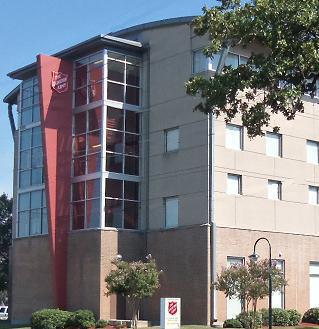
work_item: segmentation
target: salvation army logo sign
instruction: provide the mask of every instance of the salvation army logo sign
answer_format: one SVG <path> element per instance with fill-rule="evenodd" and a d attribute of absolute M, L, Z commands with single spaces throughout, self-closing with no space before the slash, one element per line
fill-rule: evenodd
<path fill-rule="evenodd" d="M 65 74 L 61 72 L 52 71 L 51 85 L 52 89 L 53 89 L 59 93 L 63 93 L 67 91 L 68 91 L 68 74 Z"/>
<path fill-rule="evenodd" d="M 177 312 L 177 302 L 173 301 L 171 302 L 169 302 L 168 305 L 168 311 L 171 315 L 175 315 Z"/>

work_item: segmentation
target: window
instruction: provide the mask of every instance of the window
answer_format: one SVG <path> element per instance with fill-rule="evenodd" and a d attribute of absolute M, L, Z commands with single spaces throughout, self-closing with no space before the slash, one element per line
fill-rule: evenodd
<path fill-rule="evenodd" d="M 307 140 L 307 145 L 306 143 L 307 151 L 307 162 L 313 164 L 318 164 L 319 160 L 319 151 L 318 153 L 319 147 L 319 143 L 315 141 L 313 141 Z"/>
<path fill-rule="evenodd" d="M 309 286 L 309 304 L 310 308 L 314 308 L 319 306 L 319 263 L 317 262 L 313 262 L 311 261 L 309 265 L 309 281 L 310 279 Z"/>
<path fill-rule="evenodd" d="M 227 124 L 226 127 L 226 148 L 237 150 L 242 150 L 243 148 L 243 128 L 240 126 L 231 124 Z"/>
<path fill-rule="evenodd" d="M 165 131 L 165 152 L 177 151 L 179 148 L 179 128 L 174 128 Z"/>
<path fill-rule="evenodd" d="M 280 290 L 274 291 L 272 293 L 272 307 L 275 308 L 279 308 L 284 309 L 285 305 L 285 288 L 283 285 Z M 277 260 L 273 260 L 277 269 L 280 271 L 283 278 L 285 277 L 285 261 L 281 259 Z"/>
<path fill-rule="evenodd" d="M 213 58 L 209 58 L 204 55 L 203 50 L 204 49 L 199 49 L 193 52 L 193 73 L 198 73 L 208 71 L 215 71 L 217 68 L 219 61 L 220 57 L 220 53 L 215 54 L 214 53 Z M 225 66 L 230 66 L 234 68 L 236 68 L 240 65 L 242 64 L 246 64 L 248 60 L 248 57 L 232 53 L 228 53 L 228 54 L 225 61 Z"/>
<path fill-rule="evenodd" d="M 274 133 L 270 132 L 267 132 L 266 135 L 266 153 L 268 156 L 277 157 L 281 157 L 282 155 L 282 138 L 281 134 Z"/>
<path fill-rule="evenodd" d="M 169 197 L 164 199 L 165 213 L 165 228 L 169 228 L 176 227 L 178 226 L 179 208 L 179 202 L 178 197 Z"/>
<path fill-rule="evenodd" d="M 236 195 L 242 194 L 242 176 L 240 175 L 232 174 L 228 174 L 227 177 L 227 194 Z"/>
<path fill-rule="evenodd" d="M 272 200 L 281 200 L 282 198 L 282 184 L 280 181 L 272 180 L 268 180 L 268 198 Z"/>
<path fill-rule="evenodd" d="M 309 204 L 316 205 L 318 205 L 319 203 L 319 187 L 315 186 L 309 186 L 308 190 L 309 198 Z"/>

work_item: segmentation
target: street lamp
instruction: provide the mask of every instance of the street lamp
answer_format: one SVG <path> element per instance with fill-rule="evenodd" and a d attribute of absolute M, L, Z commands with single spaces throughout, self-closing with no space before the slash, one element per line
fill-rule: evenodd
<path fill-rule="evenodd" d="M 269 246 L 269 329 L 272 329 L 272 278 L 271 274 L 272 266 L 272 262 L 271 245 L 268 239 L 264 237 L 260 237 L 262 238 L 257 239 L 254 245 L 254 247 L 253 254 L 249 256 L 249 258 L 250 260 L 255 262 L 258 260 L 259 256 L 260 255 L 256 254 L 256 247 L 257 243 L 261 240 L 266 240 Z"/>

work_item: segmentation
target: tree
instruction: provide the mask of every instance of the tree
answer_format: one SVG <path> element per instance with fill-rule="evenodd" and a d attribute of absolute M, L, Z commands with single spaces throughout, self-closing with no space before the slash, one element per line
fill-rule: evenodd
<path fill-rule="evenodd" d="M 148 255 L 145 262 L 140 261 L 132 262 L 122 261 L 121 257 L 111 262 L 116 268 L 111 270 L 105 280 L 108 291 L 107 295 L 115 293 L 127 297 L 132 310 L 132 319 L 136 328 L 137 325 L 138 313 L 141 301 L 143 298 L 152 296 L 159 287 L 159 279 L 160 271 L 158 271 L 155 260 L 149 255 Z"/>
<path fill-rule="evenodd" d="M 255 328 L 255 323 L 258 300 L 262 299 L 268 296 L 269 292 L 269 270 L 271 273 L 273 291 L 281 290 L 287 283 L 279 269 L 277 269 L 274 263 L 271 270 L 269 268 L 269 260 L 261 260 L 257 262 L 250 261 L 247 265 L 233 265 L 228 268 L 224 268 L 218 276 L 217 274 L 217 280 L 215 284 L 216 289 L 225 293 L 225 296 L 231 299 L 238 299 L 242 301 L 243 311 L 248 314 L 251 306 L 253 313 L 253 322 L 252 327 Z"/>
<path fill-rule="evenodd" d="M 7 195 L 3 193 L 0 197 L 0 302 L 5 302 L 6 297 L 8 288 L 9 272 L 9 248 L 11 244 L 12 224 L 12 197 L 10 200 Z"/>
<path fill-rule="evenodd" d="M 200 36 L 207 34 L 210 40 L 208 47 L 204 49 L 205 56 L 212 57 L 222 49 L 225 45 L 246 47 L 250 45 L 258 44 L 262 46 L 265 51 L 252 53 L 247 64 L 243 64 L 236 67 L 224 67 L 222 74 L 210 79 L 200 76 L 193 77 L 186 83 L 187 93 L 194 96 L 199 94 L 203 100 L 194 108 L 207 114 L 224 115 L 227 123 L 237 115 L 241 116 L 243 125 L 247 127 L 247 132 L 250 137 L 264 134 L 262 130 L 270 124 L 270 119 L 273 114 L 281 114 L 289 120 L 294 119 L 296 113 L 304 111 L 302 96 L 308 94 L 313 97 L 316 92 L 319 75 L 319 0 L 302 1 L 298 0 L 250 0 L 243 3 L 239 0 L 219 0 L 220 5 L 212 8 L 203 7 L 203 15 L 196 18 L 193 23 L 195 33 Z M 280 127 L 273 127 L 273 131 L 278 131 Z"/>

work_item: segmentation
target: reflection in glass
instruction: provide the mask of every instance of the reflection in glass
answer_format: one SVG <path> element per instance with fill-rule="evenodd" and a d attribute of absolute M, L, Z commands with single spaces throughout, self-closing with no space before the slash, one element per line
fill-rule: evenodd
<path fill-rule="evenodd" d="M 41 208 L 42 200 L 42 190 L 37 190 L 39 191 L 32 191 L 31 194 L 31 209 L 40 208 Z"/>
<path fill-rule="evenodd" d="M 131 111 L 126 111 L 126 117 L 125 121 L 126 131 L 134 133 L 139 133 L 139 114 L 135 112 Z"/>
<path fill-rule="evenodd" d="M 31 123 L 32 123 L 32 108 L 28 108 L 28 110 L 21 112 L 21 125 L 27 125 Z"/>
<path fill-rule="evenodd" d="M 74 114 L 74 132 L 76 135 L 81 134 L 86 132 L 86 112 L 82 112 Z"/>
<path fill-rule="evenodd" d="M 96 172 L 100 171 L 101 167 L 101 157 L 100 153 L 96 153 L 87 156 L 87 172 L 90 173 Z"/>
<path fill-rule="evenodd" d="M 106 135 L 106 150 L 109 151 L 119 153 L 123 153 L 123 133 L 121 132 L 109 130 L 107 130 Z"/>
<path fill-rule="evenodd" d="M 131 155 L 138 155 L 139 153 L 139 136 L 137 135 L 125 133 L 125 153 Z"/>
<path fill-rule="evenodd" d="M 32 169 L 31 185 L 39 185 L 43 183 L 43 172 L 42 168 L 35 168 L 37 169 Z"/>
<path fill-rule="evenodd" d="M 26 212 L 20 212 L 19 214 L 18 231 L 18 236 L 20 237 L 24 237 L 29 235 L 29 211 L 24 211 Z"/>
<path fill-rule="evenodd" d="M 87 85 L 87 67 L 85 64 L 84 66 L 77 68 L 75 73 L 76 75 L 76 88 L 82 87 Z"/>
<path fill-rule="evenodd" d="M 122 189 L 123 185 L 121 180 L 110 179 L 106 179 L 106 183 L 105 194 L 106 197 L 117 198 L 122 198 Z"/>
<path fill-rule="evenodd" d="M 85 167 L 86 161 L 85 157 L 78 157 L 80 158 L 75 158 L 73 162 L 73 172 L 74 176 L 80 176 L 85 174 Z"/>
<path fill-rule="evenodd" d="M 100 197 L 100 179 L 96 179 L 92 180 L 88 180 L 86 183 L 86 198 L 89 199 L 96 198 Z"/>
<path fill-rule="evenodd" d="M 138 227 L 138 202 L 124 201 L 124 228 L 127 229 L 137 229 Z"/>
<path fill-rule="evenodd" d="M 127 64 L 126 69 L 126 83 L 135 86 L 139 86 L 140 80 L 140 68 L 137 66 Z"/>
<path fill-rule="evenodd" d="M 26 171 L 21 171 L 19 177 L 19 185 L 21 188 L 26 187 L 30 185 L 31 171 L 32 170 L 24 170 Z"/>
<path fill-rule="evenodd" d="M 83 134 L 74 137 L 74 155 L 77 156 L 81 155 L 85 155 L 86 151 L 86 136 L 87 135 Z"/>
<path fill-rule="evenodd" d="M 30 235 L 41 234 L 41 209 L 35 209 L 31 211 L 30 226 Z"/>
<path fill-rule="evenodd" d="M 37 147 L 32 149 L 32 168 L 38 167 L 42 167 L 43 165 L 43 156 L 42 147 Z"/>
<path fill-rule="evenodd" d="M 106 199 L 105 202 L 105 226 L 108 227 L 112 227 L 121 228 L 122 226 L 122 201 L 118 200 Z"/>
<path fill-rule="evenodd" d="M 95 199 L 93 200 L 88 200 L 86 203 L 86 215 L 87 227 L 89 228 L 100 227 L 100 208 L 99 210 L 100 204 L 100 199 Z"/>
<path fill-rule="evenodd" d="M 100 130 L 96 130 L 98 131 L 95 131 L 88 133 L 87 137 L 88 141 L 88 154 L 96 152 L 99 152 L 101 148 L 101 141 Z"/>
<path fill-rule="evenodd" d="M 72 200 L 75 201 L 84 200 L 85 198 L 85 182 L 78 182 L 73 184 L 73 195 Z"/>
<path fill-rule="evenodd" d="M 19 211 L 27 210 L 30 209 L 30 194 L 28 191 L 27 193 L 23 193 L 19 194 Z"/>
<path fill-rule="evenodd" d="M 42 146 L 42 137 L 41 128 L 40 126 L 38 127 L 33 128 L 32 135 L 32 146 L 34 147 L 38 146 Z"/>
<path fill-rule="evenodd" d="M 89 123 L 89 131 L 96 130 L 100 129 L 102 126 L 102 113 L 101 108 L 94 108 L 96 109 L 89 110 L 88 113 L 89 119 L 88 117 Z"/>
<path fill-rule="evenodd" d="M 120 62 L 114 61 L 113 61 L 109 59 L 108 62 L 108 79 L 111 80 L 124 83 L 124 78 L 125 64 Z"/>
<path fill-rule="evenodd" d="M 110 100 L 112 100 L 120 102 L 124 102 L 124 85 L 108 82 L 107 87 L 107 98 Z"/>
<path fill-rule="evenodd" d="M 107 110 L 107 128 L 109 128 L 119 130 L 123 130 L 123 125 L 124 111 L 121 109 L 114 108 L 112 107 L 108 107 Z"/>
<path fill-rule="evenodd" d="M 106 153 L 106 171 L 114 172 L 118 173 L 122 173 L 123 169 L 122 167 L 123 165 L 123 156 L 121 155 L 109 153 Z"/>
<path fill-rule="evenodd" d="M 72 229 L 82 229 L 84 228 L 85 210 L 85 203 L 86 202 L 83 201 L 79 202 L 73 203 L 73 218 Z"/>
<path fill-rule="evenodd" d="M 75 106 L 79 106 L 84 105 L 87 103 L 87 87 L 86 87 L 79 89 L 75 91 Z"/>
<path fill-rule="evenodd" d="M 102 99 L 102 83 L 91 80 L 90 83 L 89 87 L 88 85 L 89 97 L 89 102 L 94 102 Z"/>
<path fill-rule="evenodd" d="M 20 170 L 28 169 L 31 168 L 31 151 L 29 150 L 24 151 L 20 152 Z"/>
<path fill-rule="evenodd" d="M 138 106 L 140 104 L 139 97 L 140 89 L 135 87 L 127 86 L 126 89 L 126 103 L 129 104 Z"/>
<path fill-rule="evenodd" d="M 124 198 L 130 200 L 138 200 L 138 190 L 139 186 L 138 182 L 126 181 L 124 181 Z"/>
<path fill-rule="evenodd" d="M 21 131 L 20 138 L 20 149 L 23 150 L 30 148 L 32 148 L 31 147 L 32 129 L 26 129 L 28 130 Z"/>
<path fill-rule="evenodd" d="M 139 175 L 139 159 L 138 157 L 126 156 L 125 157 L 125 167 L 124 172 L 125 174 L 134 175 Z"/>

